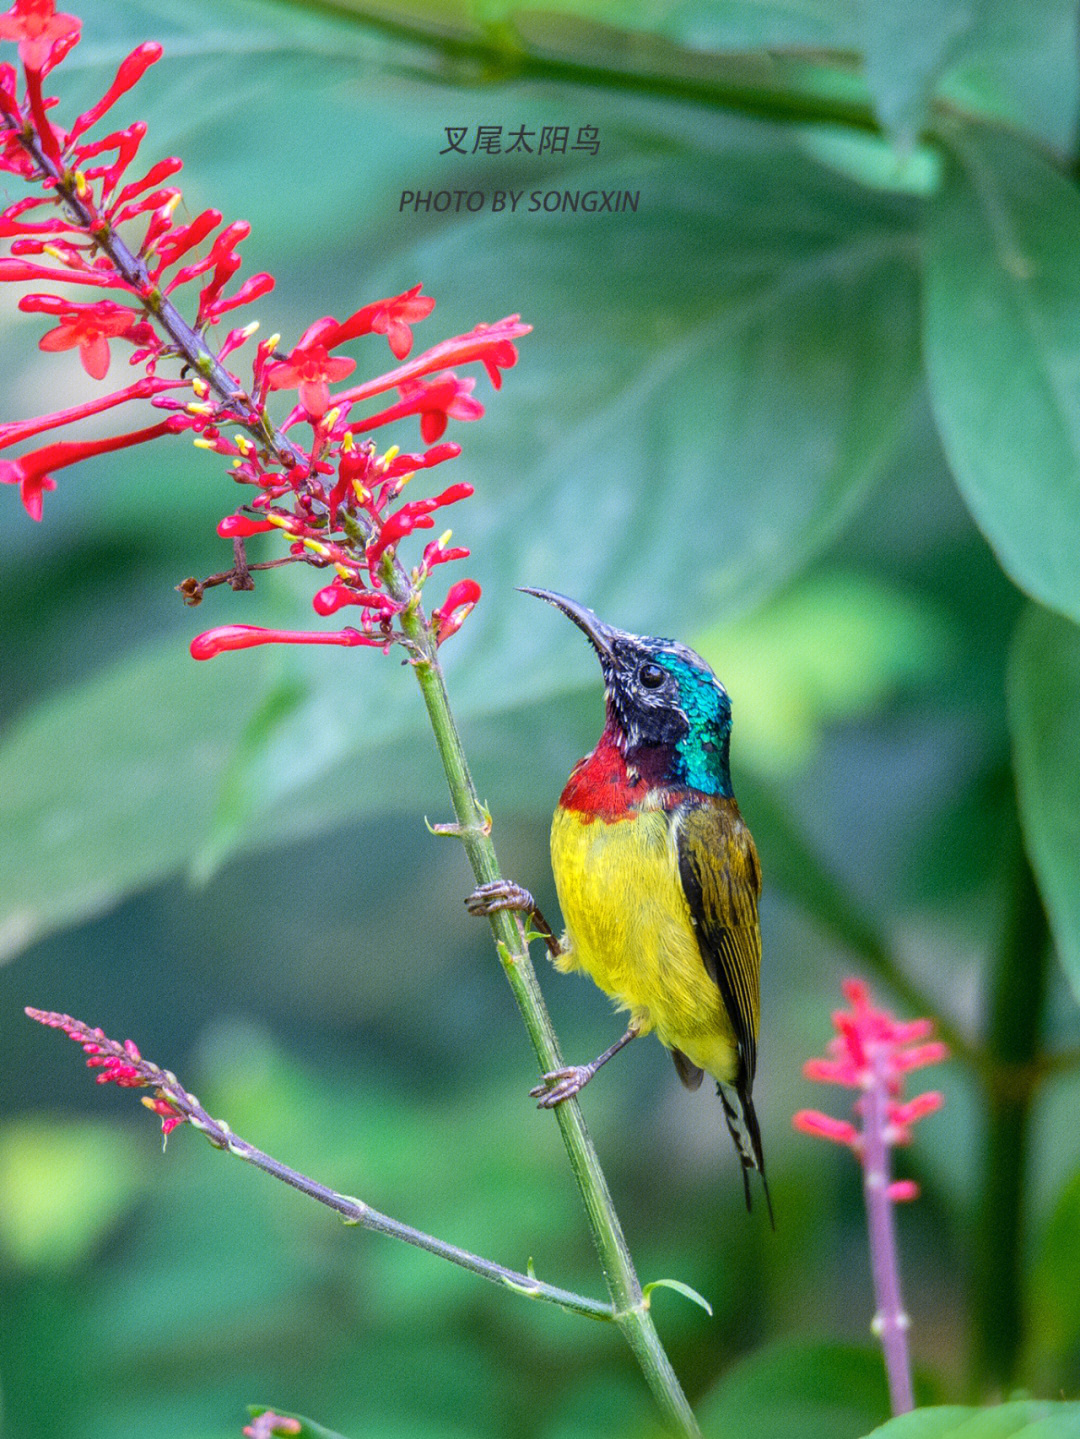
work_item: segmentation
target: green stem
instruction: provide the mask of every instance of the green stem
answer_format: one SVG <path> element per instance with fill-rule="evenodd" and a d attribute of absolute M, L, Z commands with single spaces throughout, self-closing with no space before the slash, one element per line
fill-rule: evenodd
<path fill-rule="evenodd" d="M 1024 1334 L 1023 1271 L 1031 1111 L 1040 1081 L 1046 1072 L 1040 1055 L 1049 965 L 1049 934 L 1046 916 L 1031 868 L 1017 835 L 1018 862 L 1015 886 L 990 991 L 986 1041 L 988 1118 L 982 1160 L 981 1204 L 974 1234 L 972 1380 L 978 1390 L 1007 1391 L 1014 1383 Z"/>
<path fill-rule="evenodd" d="M 555 1114 L 584 1205 L 612 1301 L 615 1321 L 620 1327 L 673 1433 L 699 1439 L 698 1425 L 656 1331 L 595 1150 L 576 1099 L 558 1105 Z M 402 628 L 414 647 L 413 662 L 443 764 L 457 821 L 450 831 L 461 838 L 478 885 L 501 878 L 490 831 L 490 817 L 479 801 L 449 704 L 444 678 L 428 628 L 416 610 L 406 610 L 401 617 Z M 563 1061 L 530 956 L 521 920 L 502 910 L 489 916 L 499 955 L 533 1045 L 542 1073 L 563 1067 Z"/>

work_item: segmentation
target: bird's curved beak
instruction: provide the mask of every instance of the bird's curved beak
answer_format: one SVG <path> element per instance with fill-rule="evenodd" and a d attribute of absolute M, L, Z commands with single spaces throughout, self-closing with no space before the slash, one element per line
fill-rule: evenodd
<path fill-rule="evenodd" d="M 556 592 L 520 586 L 521 591 L 545 600 L 559 609 L 583 631 L 603 662 L 613 659 L 612 641 L 623 633 L 600 620 L 593 611 L 573 600 Z"/>

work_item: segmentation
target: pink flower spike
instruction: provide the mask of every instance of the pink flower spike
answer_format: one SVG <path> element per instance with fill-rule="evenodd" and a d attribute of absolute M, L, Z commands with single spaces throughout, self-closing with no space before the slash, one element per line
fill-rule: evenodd
<path fill-rule="evenodd" d="M 859 1133 L 855 1126 L 847 1121 L 839 1120 L 818 1111 L 810 1110 L 799 1110 L 792 1118 L 793 1127 L 798 1131 L 829 1140 L 833 1142 L 857 1148 L 859 1141 Z"/>
<path fill-rule="evenodd" d="M 203 633 L 191 642 L 190 651 L 195 660 L 210 659 L 228 650 L 244 649 L 270 643 L 354 646 L 369 644 L 384 644 L 384 636 L 375 640 L 351 628 L 338 632 L 295 632 L 265 629 L 252 626 L 233 625 L 219 627 Z"/>
<path fill-rule="evenodd" d="M 17 40 L 19 44 L 19 58 L 28 71 L 41 71 L 55 43 L 70 35 L 78 36 L 81 26 L 80 20 L 75 16 L 55 13 L 54 0 L 16 0 L 12 9 L 0 16 L 0 40 Z"/>

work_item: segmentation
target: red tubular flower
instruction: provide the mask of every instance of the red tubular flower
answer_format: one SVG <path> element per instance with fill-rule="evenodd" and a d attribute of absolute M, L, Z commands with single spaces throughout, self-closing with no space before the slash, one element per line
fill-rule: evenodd
<path fill-rule="evenodd" d="M 348 628 L 340 632 L 292 632 L 237 625 L 219 627 L 201 634 L 192 640 L 190 647 L 191 656 L 198 660 L 210 659 L 225 651 L 248 648 L 270 643 L 338 645 L 348 647 L 375 643 L 384 644 L 384 639 L 375 641 L 354 629 Z"/>
<path fill-rule="evenodd" d="M 66 14 L 56 14 L 54 0 L 15 0 L 14 8 L 0 16 L 0 39 L 19 41 L 19 58 L 28 71 L 41 71 L 56 43 L 79 34 L 81 22 L 77 17 Z"/>
<path fill-rule="evenodd" d="M 0 461 L 0 483 L 18 484 L 23 504 L 33 519 L 41 521 L 43 493 L 57 488 L 50 472 L 69 466 L 81 460 L 146 442 L 182 427 L 183 423 L 171 419 L 136 432 L 90 442 L 57 442 L 28 453 L 14 461 Z"/>
<path fill-rule="evenodd" d="M 223 538 L 247 538 L 259 533 L 266 533 L 281 527 L 270 521 L 257 519 L 241 514 L 236 514 L 222 519 L 217 526 L 217 533 Z"/>
<path fill-rule="evenodd" d="M 113 83 L 98 102 L 76 119 L 69 134 L 69 142 L 74 142 L 78 137 L 95 124 L 118 99 L 138 82 L 149 67 L 160 59 L 163 52 L 160 43 L 146 43 L 136 48 L 120 65 Z"/>
<path fill-rule="evenodd" d="M 532 327 L 520 323 L 519 316 L 513 315 L 490 326 L 480 325 L 467 334 L 441 343 L 391 372 L 341 393 L 336 398 L 336 403 L 356 403 L 420 377 L 453 365 L 479 360 L 487 367 L 495 388 L 499 388 L 501 381 L 500 369 L 508 368 L 517 362 L 517 350 L 512 341 L 528 333 Z"/>
<path fill-rule="evenodd" d="M 443 604 L 432 613 L 432 621 L 436 628 L 436 644 L 440 645 L 459 630 L 481 597 L 481 586 L 475 581 L 466 578 L 452 585 Z"/>
<path fill-rule="evenodd" d="M 22 442 L 48 430 L 76 422 L 130 401 L 148 398 L 171 389 L 188 388 L 187 382 L 144 376 L 121 390 L 77 406 L 25 421 L 0 424 L 0 450 L 11 444 Z"/>

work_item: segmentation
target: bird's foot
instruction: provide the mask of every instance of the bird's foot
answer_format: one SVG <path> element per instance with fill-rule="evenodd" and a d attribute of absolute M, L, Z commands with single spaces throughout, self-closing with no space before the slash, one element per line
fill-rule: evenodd
<path fill-rule="evenodd" d="M 509 910 L 532 914 L 536 909 L 534 898 L 527 889 L 508 880 L 500 879 L 478 887 L 465 900 L 466 908 L 471 915 L 483 917 L 502 910 Z"/>
<path fill-rule="evenodd" d="M 551 1109 L 577 1094 L 595 1074 L 597 1066 L 593 1063 L 579 1066 L 570 1066 L 544 1074 L 541 1084 L 530 1090 L 530 1097 L 537 1099 L 539 1108 Z"/>

